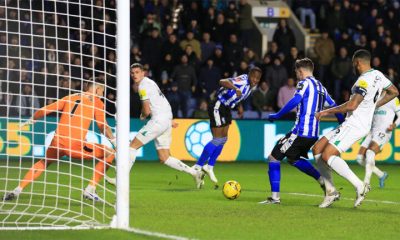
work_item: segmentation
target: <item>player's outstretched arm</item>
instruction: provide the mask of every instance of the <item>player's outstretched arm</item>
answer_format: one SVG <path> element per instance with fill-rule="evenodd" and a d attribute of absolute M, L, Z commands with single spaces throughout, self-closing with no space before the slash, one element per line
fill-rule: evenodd
<path fill-rule="evenodd" d="M 335 101 L 333 100 L 329 94 L 327 94 L 326 97 L 326 102 L 325 106 L 328 106 L 329 108 L 336 107 L 337 105 Z M 336 113 L 335 115 L 337 119 L 337 120 L 339 123 L 340 124 L 344 122 L 345 118 L 344 114 L 340 113 Z"/>
<path fill-rule="evenodd" d="M 49 114 L 58 110 L 59 111 L 60 111 L 64 108 L 65 102 L 64 98 L 62 99 L 57 101 L 53 103 L 43 107 L 35 112 L 33 116 L 29 119 L 21 124 L 19 125 L 20 129 L 22 129 L 24 127 L 35 123 L 37 119 L 40 119 Z"/>
<path fill-rule="evenodd" d="M 113 134 L 111 127 L 109 126 L 105 117 L 105 113 L 104 109 L 105 107 L 103 103 L 99 100 L 97 102 L 96 100 L 95 113 L 95 118 L 97 125 L 99 128 L 102 134 L 104 134 L 109 140 L 113 145 L 115 148 L 116 146 L 116 139 L 114 135 Z"/>
<path fill-rule="evenodd" d="M 378 101 L 376 106 L 377 108 L 387 103 L 399 95 L 399 93 L 397 89 L 394 85 L 392 85 L 383 91 L 385 91 L 387 93 Z"/>
<path fill-rule="evenodd" d="M 40 119 L 47 115 L 56 111 L 60 111 L 64 108 L 65 104 L 65 99 L 63 98 L 53 103 L 43 107 L 35 112 L 32 118 L 21 124 L 21 127 L 35 123 L 35 120 Z"/>
<path fill-rule="evenodd" d="M 22 129 L 24 127 L 35 123 L 35 120 L 32 118 L 28 119 L 28 120 L 24 122 L 19 125 L 20 129 Z"/>
<path fill-rule="evenodd" d="M 241 90 L 234 85 L 230 79 L 221 79 L 219 82 L 220 86 L 221 86 L 227 89 L 231 89 L 236 91 L 236 93 L 237 97 L 241 97 L 242 95 L 242 94 Z"/>
<path fill-rule="evenodd" d="M 341 113 L 343 114 L 348 112 L 353 111 L 358 107 L 363 100 L 364 98 L 361 94 L 357 93 L 356 93 L 351 96 L 350 100 L 338 106 L 324 110 L 320 112 L 316 113 L 315 117 L 319 120 L 323 117 L 328 115 Z"/>
<path fill-rule="evenodd" d="M 274 114 L 270 114 L 267 119 L 270 121 L 273 121 L 280 118 L 284 115 L 289 112 L 298 105 L 301 101 L 302 100 L 302 96 L 299 94 L 294 94 L 293 98 L 282 107 L 280 111 Z"/>

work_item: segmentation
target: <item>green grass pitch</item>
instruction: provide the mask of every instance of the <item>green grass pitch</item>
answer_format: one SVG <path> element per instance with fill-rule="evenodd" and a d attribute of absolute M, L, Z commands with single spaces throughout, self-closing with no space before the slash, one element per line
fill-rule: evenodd
<path fill-rule="evenodd" d="M 282 203 L 278 205 L 258 205 L 257 202 L 265 199 L 268 195 L 269 187 L 266 163 L 218 163 L 215 172 L 221 184 L 228 180 L 237 180 L 242 186 L 241 196 L 235 200 L 228 200 L 223 197 L 221 189 L 214 190 L 208 178 L 203 189 L 197 190 L 191 177 L 171 169 L 159 163 L 149 163 L 137 162 L 131 173 L 131 194 L 130 225 L 135 228 L 196 239 L 398 239 L 399 234 L 397 229 L 400 224 L 400 177 L 399 166 L 382 164 L 381 168 L 389 173 L 385 188 L 379 190 L 376 175 L 372 181 L 372 190 L 368 195 L 365 202 L 357 209 L 352 208 L 355 192 L 351 184 L 339 176 L 334 176 L 335 183 L 342 194 L 342 199 L 327 209 L 320 209 L 316 206 L 322 201 L 322 191 L 314 180 L 287 164 L 282 165 L 281 196 Z M 1 231 L 0 239 L 38 239 L 42 240 L 51 239 L 108 239 L 154 239 L 150 237 L 117 230 L 86 230 L 82 231 Z M 355 165 L 350 165 L 359 177 L 363 177 L 363 169 Z M 2 192 L 5 183 L 3 177 L 0 183 Z M 4 176 L 4 168 L 0 168 L 0 176 Z M 74 197 L 80 198 L 80 193 L 74 193 Z M 49 168 L 55 170 L 56 165 Z M 9 186 L 10 190 L 15 186 Z"/>

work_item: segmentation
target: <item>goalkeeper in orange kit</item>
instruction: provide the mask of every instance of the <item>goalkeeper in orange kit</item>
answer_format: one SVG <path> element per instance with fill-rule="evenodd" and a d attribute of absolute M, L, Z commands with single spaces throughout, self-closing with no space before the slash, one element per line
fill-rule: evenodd
<path fill-rule="evenodd" d="M 46 115 L 54 112 L 61 113 L 60 119 L 54 136 L 51 143 L 46 152 L 45 158 L 35 163 L 26 174 L 24 178 L 14 190 L 6 194 L 3 198 L 5 201 L 11 200 L 18 196 L 23 190 L 27 186 L 33 181 L 38 178 L 49 165 L 64 156 L 68 156 L 75 159 L 82 159 L 89 160 L 96 159 L 98 162 L 95 167 L 93 176 L 87 187 L 83 190 L 83 196 L 88 199 L 96 201 L 101 200 L 95 191 L 98 183 L 102 178 L 106 170 L 112 163 L 115 157 L 115 152 L 113 149 L 101 144 L 90 143 L 85 140 L 88 130 L 93 120 L 95 120 L 100 130 L 110 141 L 115 146 L 115 138 L 110 127 L 108 125 L 105 118 L 104 103 L 98 98 L 104 95 L 104 84 L 97 79 L 93 81 L 89 81 L 87 91 L 82 93 L 74 94 L 65 97 L 57 101 L 38 110 L 31 119 L 21 125 L 23 126 L 35 123 L 35 120 L 42 118 Z"/>

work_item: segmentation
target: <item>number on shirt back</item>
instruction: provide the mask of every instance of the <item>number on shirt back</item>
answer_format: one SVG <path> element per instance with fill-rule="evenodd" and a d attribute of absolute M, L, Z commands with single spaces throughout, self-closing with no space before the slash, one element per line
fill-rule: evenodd
<path fill-rule="evenodd" d="M 321 91 L 318 91 L 318 101 L 319 105 L 317 111 L 318 112 L 322 110 L 323 110 L 323 108 L 325 100 L 325 93 Z"/>
<path fill-rule="evenodd" d="M 71 112 L 71 115 L 74 115 L 80 102 L 81 102 L 81 100 L 77 100 L 76 99 L 75 104 Z"/>
<path fill-rule="evenodd" d="M 162 90 L 157 90 L 159 91 L 159 95 L 164 98 L 165 98 L 164 94 L 160 91 Z"/>
<path fill-rule="evenodd" d="M 378 89 L 374 97 L 374 103 L 376 103 L 378 99 L 379 95 L 379 91 Z"/>

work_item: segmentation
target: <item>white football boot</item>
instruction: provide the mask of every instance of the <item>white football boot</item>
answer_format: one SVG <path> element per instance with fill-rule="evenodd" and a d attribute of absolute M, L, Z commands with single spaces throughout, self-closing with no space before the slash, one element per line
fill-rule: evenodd
<path fill-rule="evenodd" d="M 261 204 L 265 205 L 269 204 L 279 204 L 281 203 L 280 199 L 275 199 L 271 197 L 269 197 L 265 200 L 258 203 Z"/>
<path fill-rule="evenodd" d="M 356 190 L 356 198 L 354 203 L 354 207 L 356 207 L 360 206 L 366 195 L 370 190 L 370 185 L 366 183 L 364 183 L 362 188 L 361 191 Z"/>
<path fill-rule="evenodd" d="M 202 169 L 210 178 L 210 180 L 214 183 L 215 189 L 218 189 L 219 185 L 218 187 L 218 181 L 213 171 L 213 168 L 208 165 L 204 165 Z"/>
<path fill-rule="evenodd" d="M 326 195 L 323 201 L 319 206 L 319 208 L 326 208 L 332 205 L 333 203 L 334 202 L 339 200 L 340 198 L 340 193 L 336 191 L 335 191 L 331 193 Z"/>
<path fill-rule="evenodd" d="M 196 187 L 199 189 L 201 189 L 203 187 L 204 183 L 204 179 L 205 173 L 203 171 L 199 170 L 195 170 L 195 168 L 192 169 L 194 169 L 194 173 L 192 175 L 196 183 Z"/>
<path fill-rule="evenodd" d="M 97 195 L 96 191 L 92 188 L 87 187 L 87 188 L 84 189 L 83 193 L 83 197 L 86 199 L 91 200 L 97 202 L 102 201 L 102 199 Z"/>

